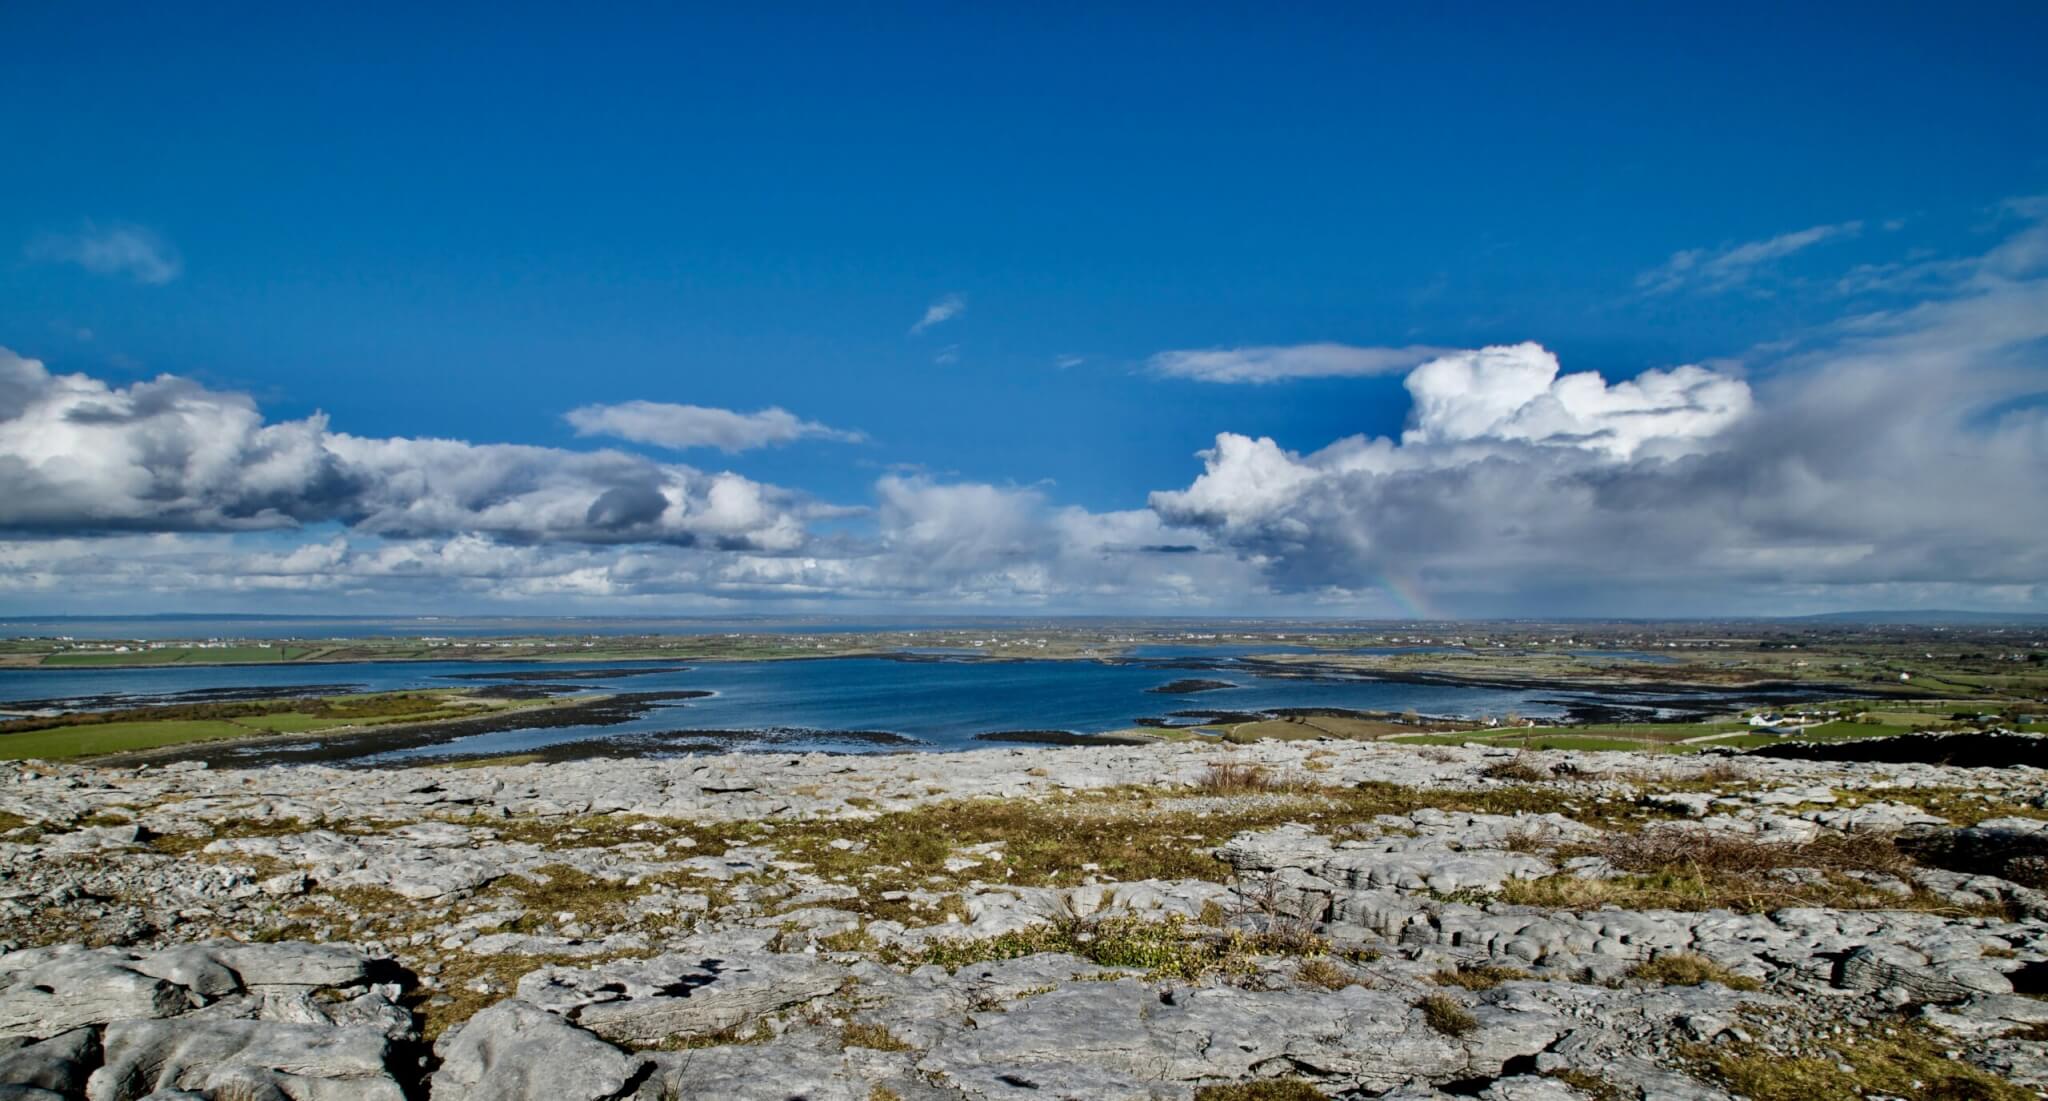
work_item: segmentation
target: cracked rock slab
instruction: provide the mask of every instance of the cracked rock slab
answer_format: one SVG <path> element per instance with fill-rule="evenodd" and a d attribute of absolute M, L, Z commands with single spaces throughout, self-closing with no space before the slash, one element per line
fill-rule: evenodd
<path fill-rule="evenodd" d="M 679 1037 L 707 1036 L 747 1025 L 766 1015 L 831 995 L 843 987 L 849 973 L 842 967 L 805 956 L 764 954 L 717 957 L 688 953 L 586 968 L 544 967 L 521 978 L 518 994 L 530 1003 L 561 1014 L 600 1036 L 620 1043 L 651 1044 Z"/>

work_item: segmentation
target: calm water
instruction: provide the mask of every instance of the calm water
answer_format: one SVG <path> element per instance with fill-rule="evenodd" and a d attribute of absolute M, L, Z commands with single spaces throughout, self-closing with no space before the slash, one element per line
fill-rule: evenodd
<path fill-rule="evenodd" d="M 407 662 L 269 666 L 0 671 L 0 705 L 10 701 L 107 696 L 160 697 L 194 690 L 319 685 L 321 691 L 410 689 L 491 684 L 458 674 L 547 671 L 551 680 L 605 692 L 713 690 L 715 697 L 666 705 L 627 723 L 490 733 L 416 751 L 419 755 L 512 752 L 564 741 L 655 731 L 803 728 L 820 731 L 887 731 L 917 739 L 932 748 L 957 749 L 989 745 L 972 740 L 977 733 L 1026 729 L 1096 733 L 1129 727 L 1136 718 L 1192 709 L 1250 710 L 1310 706 L 1417 712 L 1431 715 L 1562 714 L 1561 692 L 1341 680 L 1314 681 L 1260 677 L 1231 653 L 1157 654 L 1170 663 L 1113 664 L 1090 661 L 904 661 L 864 658 L 708 663 L 617 679 L 577 679 L 578 670 L 651 666 L 647 663 Z M 1186 695 L 1167 695 L 1148 691 L 1180 678 L 1227 680 L 1241 687 Z M 815 748 L 859 749 L 824 737 L 813 742 Z M 1209 658 L 1194 670 L 1187 657 Z"/>

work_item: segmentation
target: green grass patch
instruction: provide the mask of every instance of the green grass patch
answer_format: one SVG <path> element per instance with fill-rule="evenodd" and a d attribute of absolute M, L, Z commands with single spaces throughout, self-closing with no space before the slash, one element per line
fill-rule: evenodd
<path fill-rule="evenodd" d="M 249 729 L 231 722 L 218 720 L 172 720 L 100 724 L 0 736 L 0 759 L 65 759 L 159 748 L 166 746 L 248 736 Z"/>
<path fill-rule="evenodd" d="M 383 693 L 331 697 L 162 705 L 0 720 L 0 759 L 62 759 L 155 749 L 182 744 L 261 735 L 306 733 L 349 726 L 428 721 L 492 713 L 502 706 L 470 704 L 459 690 Z"/>

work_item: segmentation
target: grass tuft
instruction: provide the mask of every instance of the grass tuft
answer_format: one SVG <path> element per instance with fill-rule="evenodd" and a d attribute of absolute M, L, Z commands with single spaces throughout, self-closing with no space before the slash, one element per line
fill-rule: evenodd
<path fill-rule="evenodd" d="M 1194 787 L 1206 794 L 1224 796 L 1277 792 L 1286 790 L 1289 786 L 1275 777 L 1262 765 L 1240 762 L 1217 762 L 1209 765 L 1204 775 L 1196 783 Z"/>
<path fill-rule="evenodd" d="M 1756 980 L 1736 973 L 1702 956 L 1690 953 L 1667 953 L 1652 960 L 1636 964 L 1628 970 L 1627 976 L 1641 981 L 1670 986 L 1695 986 L 1710 982 L 1740 991 L 1758 991 L 1762 985 Z"/>
<path fill-rule="evenodd" d="M 1554 774 L 1550 768 L 1539 765 L 1522 754 L 1517 753 L 1514 757 L 1493 763 L 1482 769 L 1480 774 L 1486 778 L 1525 783 L 1541 782 L 1555 779 Z"/>
<path fill-rule="evenodd" d="M 1360 981 L 1356 975 L 1326 958 L 1313 958 L 1304 961 L 1297 967 L 1295 977 L 1298 982 L 1332 991 L 1340 990 L 1353 985 L 1359 985 Z"/>
<path fill-rule="evenodd" d="M 857 1047 L 888 1052 L 900 1052 L 910 1050 L 911 1046 L 893 1034 L 885 1025 L 858 1022 L 850 1022 L 842 1028 L 842 1047 Z"/>
<path fill-rule="evenodd" d="M 1448 1036 L 1457 1037 L 1470 1032 L 1478 1027 L 1477 1019 L 1456 1000 L 1443 994 L 1430 994 L 1418 1000 L 1414 1006 L 1422 1011 L 1425 1022 L 1436 1031 Z"/>
<path fill-rule="evenodd" d="M 1446 969 L 1435 972 L 1430 978 L 1440 985 L 1454 986 L 1473 991 L 1481 991 L 1491 989 L 1506 982 L 1528 980 L 1534 977 L 1530 973 L 1519 968 L 1489 964 L 1461 965 L 1454 970 Z"/>

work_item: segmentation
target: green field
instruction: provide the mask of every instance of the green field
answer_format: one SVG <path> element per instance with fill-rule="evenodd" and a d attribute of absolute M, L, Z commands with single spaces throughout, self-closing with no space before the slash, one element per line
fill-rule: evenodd
<path fill-rule="evenodd" d="M 255 716 L 233 720 L 238 724 L 256 731 L 282 734 L 311 732 L 355 724 L 363 720 L 314 716 L 294 712 L 278 714 Z"/>
<path fill-rule="evenodd" d="M 144 750 L 179 744 L 249 736 L 253 731 L 234 722 L 215 720 L 170 720 L 114 723 L 69 727 L 0 736 L 0 759 L 35 759 L 54 760 Z"/>
<path fill-rule="evenodd" d="M 84 712 L 50 718 L 17 718 L 0 725 L 0 760 L 76 758 L 148 750 L 187 743 L 432 721 L 500 713 L 513 704 L 468 696 L 463 690 L 450 689 L 313 698 L 133 708 L 115 712 Z M 556 706 L 562 699 L 516 705 L 528 707 Z"/>

